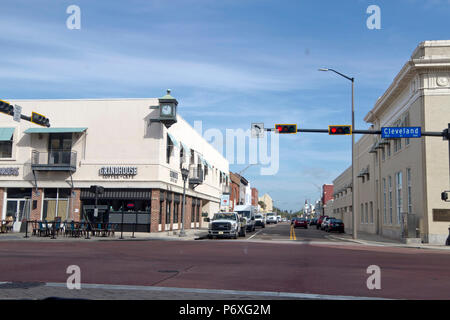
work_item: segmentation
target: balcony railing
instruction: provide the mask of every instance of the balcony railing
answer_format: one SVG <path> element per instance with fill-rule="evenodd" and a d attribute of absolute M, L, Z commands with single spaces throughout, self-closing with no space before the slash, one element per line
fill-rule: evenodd
<path fill-rule="evenodd" d="M 47 171 L 69 171 L 76 172 L 77 154 L 75 151 L 60 151 L 40 152 L 33 149 L 31 162 L 32 170 Z"/>
<path fill-rule="evenodd" d="M 195 186 L 196 186 L 203 183 L 204 179 L 204 174 L 203 170 L 198 168 L 199 167 L 194 167 L 189 169 L 189 184 L 190 186 L 195 188 Z"/>

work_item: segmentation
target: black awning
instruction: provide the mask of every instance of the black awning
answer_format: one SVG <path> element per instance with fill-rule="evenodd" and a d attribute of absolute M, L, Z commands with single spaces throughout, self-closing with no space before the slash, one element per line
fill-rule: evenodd
<path fill-rule="evenodd" d="M 110 199 L 129 200 L 151 200 L 151 189 L 105 189 L 103 194 L 98 194 L 98 199 L 105 199 L 112 200 Z M 95 194 L 91 193 L 89 189 L 81 189 L 80 200 L 95 199 Z"/>

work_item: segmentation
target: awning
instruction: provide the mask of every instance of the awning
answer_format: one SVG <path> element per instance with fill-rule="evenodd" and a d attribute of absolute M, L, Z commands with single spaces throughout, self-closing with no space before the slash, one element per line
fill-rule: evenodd
<path fill-rule="evenodd" d="M 86 128 L 88 127 L 74 128 L 46 128 L 42 127 L 44 128 L 30 128 L 24 131 L 24 133 L 32 134 L 33 133 L 78 133 L 83 132 L 88 129 Z"/>
<path fill-rule="evenodd" d="M 175 147 L 176 146 L 178 149 L 179 147 L 179 145 L 176 139 L 169 133 L 168 134 L 169 138 L 171 139 Z"/>
<path fill-rule="evenodd" d="M 185 150 L 186 154 L 190 154 L 190 148 L 186 146 L 183 142 L 180 142 L 183 149 Z"/>
<path fill-rule="evenodd" d="M 0 128 L 0 141 L 10 141 L 14 132 L 15 128 Z"/>

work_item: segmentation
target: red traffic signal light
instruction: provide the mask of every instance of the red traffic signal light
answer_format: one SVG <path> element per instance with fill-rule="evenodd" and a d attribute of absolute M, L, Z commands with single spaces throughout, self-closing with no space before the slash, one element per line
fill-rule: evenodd
<path fill-rule="evenodd" d="M 329 126 L 329 127 L 328 131 L 329 135 L 351 135 L 352 133 L 352 126 L 350 125 L 335 125 L 333 126 Z"/>
<path fill-rule="evenodd" d="M 297 132 L 297 125 L 295 124 L 276 124 L 275 126 L 276 132 L 280 133 L 281 134 L 296 134 Z"/>

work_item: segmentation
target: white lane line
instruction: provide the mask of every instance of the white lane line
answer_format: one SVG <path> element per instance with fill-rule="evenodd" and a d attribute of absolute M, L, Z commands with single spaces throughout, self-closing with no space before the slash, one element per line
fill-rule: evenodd
<path fill-rule="evenodd" d="M 257 232 L 253 235 L 246 240 L 249 240 L 258 234 L 265 229 L 261 229 L 261 230 Z"/>
<path fill-rule="evenodd" d="M 348 296 L 334 295 L 311 294 L 301 293 L 281 292 L 261 291 L 247 291 L 231 290 L 209 289 L 187 288 L 165 287 L 143 286 L 117 285 L 101 284 L 81 284 L 82 289 L 93 289 L 116 290 L 127 290 L 150 291 L 178 292 L 191 293 L 217 294 L 230 295 L 266 296 L 288 298 L 310 299 L 329 300 L 390 300 L 385 298 L 369 297 Z M 67 288 L 67 283 L 46 283 L 45 286 L 50 287 Z"/>

